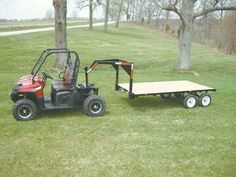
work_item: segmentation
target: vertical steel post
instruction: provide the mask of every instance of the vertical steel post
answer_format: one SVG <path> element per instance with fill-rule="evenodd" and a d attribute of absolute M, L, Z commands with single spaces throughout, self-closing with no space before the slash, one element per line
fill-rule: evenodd
<path fill-rule="evenodd" d="M 85 74 L 86 88 L 88 85 L 88 73 L 87 72 L 88 68 L 86 67 L 84 68 Z"/>
<path fill-rule="evenodd" d="M 115 89 L 117 92 L 119 89 L 118 85 L 119 81 L 119 65 L 115 65 L 116 75 Z"/>
<path fill-rule="evenodd" d="M 134 96 L 132 92 L 133 86 L 133 80 L 134 74 L 133 69 L 134 71 L 133 64 L 132 62 L 131 66 L 130 77 L 129 90 L 129 98 L 134 98 Z"/>

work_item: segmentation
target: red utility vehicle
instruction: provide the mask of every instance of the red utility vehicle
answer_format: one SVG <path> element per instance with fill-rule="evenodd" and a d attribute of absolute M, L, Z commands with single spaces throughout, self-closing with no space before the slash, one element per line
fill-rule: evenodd
<path fill-rule="evenodd" d="M 89 83 L 83 84 L 77 84 L 77 81 L 80 63 L 78 54 L 74 51 L 71 51 L 67 49 L 45 49 L 38 59 L 32 70 L 30 75 L 24 76 L 17 81 L 10 94 L 10 97 L 14 104 L 12 111 L 14 117 L 18 120 L 28 120 L 33 119 L 36 115 L 38 110 L 64 109 L 73 108 L 77 105 L 83 105 L 83 108 L 86 114 L 90 116 L 98 116 L 102 115 L 105 111 L 106 106 L 104 101 L 102 97 L 98 96 L 98 88 L 94 87 L 94 85 Z M 62 54 L 67 56 L 66 65 L 63 72 L 59 74 L 57 79 L 55 81 L 50 75 L 45 72 L 41 72 L 40 68 L 41 69 L 46 59 L 53 54 Z M 47 83 L 47 79 L 52 79 L 51 90 L 51 95 L 48 97 L 44 95 L 44 89 Z"/>

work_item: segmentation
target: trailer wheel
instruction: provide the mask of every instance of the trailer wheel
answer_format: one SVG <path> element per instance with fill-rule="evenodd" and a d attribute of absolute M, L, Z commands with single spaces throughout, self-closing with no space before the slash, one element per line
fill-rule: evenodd
<path fill-rule="evenodd" d="M 202 94 L 199 98 L 199 105 L 205 107 L 209 106 L 211 103 L 211 96 L 209 94 L 206 93 Z"/>
<path fill-rule="evenodd" d="M 189 95 L 185 97 L 183 101 L 184 107 L 187 108 L 194 108 L 196 106 L 197 102 L 197 97 L 193 95 Z"/>
<path fill-rule="evenodd" d="M 164 94 L 160 94 L 161 98 L 166 99 L 171 97 L 171 93 L 162 93 Z"/>
<path fill-rule="evenodd" d="M 36 116 L 37 110 L 36 104 L 32 101 L 28 99 L 21 99 L 19 100 L 15 103 L 13 107 L 12 112 L 13 115 L 16 120 L 25 121 L 31 120 L 32 119 Z"/>
<path fill-rule="evenodd" d="M 92 95 L 88 96 L 85 100 L 83 104 L 83 109 L 85 113 L 89 116 L 95 117 L 96 116 L 100 116 L 104 114 L 106 107 L 106 106 L 105 102 L 103 98 L 97 95 Z"/>

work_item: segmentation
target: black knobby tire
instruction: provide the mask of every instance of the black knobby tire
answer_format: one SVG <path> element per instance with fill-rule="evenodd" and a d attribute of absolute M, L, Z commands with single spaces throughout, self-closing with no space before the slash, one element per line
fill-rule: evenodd
<path fill-rule="evenodd" d="M 37 108 L 36 104 L 32 101 L 28 99 L 21 99 L 17 101 L 16 101 L 12 109 L 12 113 L 15 119 L 18 120 L 23 121 L 27 121 L 32 119 L 36 116 L 37 112 Z"/>
<path fill-rule="evenodd" d="M 189 95 L 185 97 L 183 101 L 184 107 L 187 108 L 194 108 L 196 106 L 197 102 L 197 97 L 194 95 Z"/>
<path fill-rule="evenodd" d="M 84 100 L 83 107 L 84 112 L 89 116 L 95 117 L 96 116 L 100 116 L 104 114 L 106 107 L 106 106 L 105 102 L 103 98 L 97 95 L 91 95 L 89 96 Z"/>
<path fill-rule="evenodd" d="M 212 100 L 210 95 L 206 93 L 202 94 L 199 98 L 199 105 L 203 107 L 206 107 L 210 105 L 211 104 L 211 100 Z"/>

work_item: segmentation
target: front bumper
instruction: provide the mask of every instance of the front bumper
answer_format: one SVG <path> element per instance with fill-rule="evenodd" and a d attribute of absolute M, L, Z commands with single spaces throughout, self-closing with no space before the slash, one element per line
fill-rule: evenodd
<path fill-rule="evenodd" d="M 14 85 L 12 89 L 12 92 L 10 93 L 9 94 L 10 99 L 14 102 L 17 100 L 17 95 L 19 92 L 19 86 L 18 85 Z"/>

